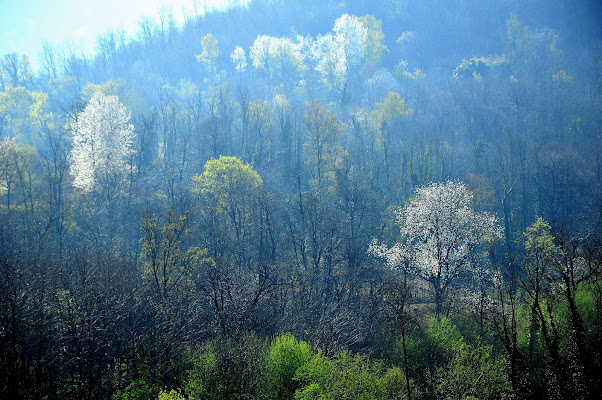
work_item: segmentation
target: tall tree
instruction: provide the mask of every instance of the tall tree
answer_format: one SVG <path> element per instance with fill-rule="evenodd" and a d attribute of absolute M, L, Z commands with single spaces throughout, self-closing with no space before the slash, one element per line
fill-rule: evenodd
<path fill-rule="evenodd" d="M 129 117 L 124 106 L 119 101 L 117 96 L 107 96 L 97 91 L 82 112 L 78 113 L 76 119 L 70 124 L 73 132 L 73 140 L 71 154 L 71 172 L 74 176 L 74 186 L 87 192 L 97 188 L 110 198 L 115 189 L 115 185 L 121 182 L 128 169 L 128 161 L 132 152 L 132 142 L 134 135 L 134 126 L 128 123 Z"/>
<path fill-rule="evenodd" d="M 472 194 L 463 183 L 450 181 L 417 188 L 414 199 L 397 211 L 397 220 L 400 230 L 402 241 L 389 248 L 374 241 L 370 248 L 373 254 L 385 258 L 390 268 L 399 268 L 408 262 L 416 276 L 426 281 L 431 287 L 434 293 L 435 311 L 437 315 L 442 315 L 449 291 L 461 276 L 475 270 L 479 263 L 483 262 L 479 246 L 488 240 L 501 236 L 501 230 L 494 216 L 485 212 L 475 212 L 472 207 Z"/>

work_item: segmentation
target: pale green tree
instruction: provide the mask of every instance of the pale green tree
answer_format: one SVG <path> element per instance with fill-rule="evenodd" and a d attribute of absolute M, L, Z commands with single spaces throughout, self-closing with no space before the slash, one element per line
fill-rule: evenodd
<path fill-rule="evenodd" d="M 215 61 L 220 53 L 217 39 L 215 39 L 212 35 L 208 33 L 201 39 L 202 52 L 196 56 L 198 61 L 203 63 L 207 71 L 211 73 L 215 72 L 216 68 Z"/>

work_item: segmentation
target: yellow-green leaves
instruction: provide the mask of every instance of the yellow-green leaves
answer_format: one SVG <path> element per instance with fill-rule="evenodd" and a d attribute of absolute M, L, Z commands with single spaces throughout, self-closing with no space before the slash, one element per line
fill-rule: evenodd
<path fill-rule="evenodd" d="M 48 94 L 40 91 L 31 91 L 22 86 L 10 86 L 4 91 L 0 92 L 0 132 L 4 136 L 11 136 L 22 142 L 33 144 L 35 141 L 35 136 L 40 134 L 43 128 L 51 116 L 48 112 L 47 107 Z"/>
<path fill-rule="evenodd" d="M 304 118 L 308 132 L 308 139 L 304 146 L 304 150 L 306 153 L 306 163 L 310 168 L 310 172 L 312 176 L 310 183 L 319 191 L 329 186 L 329 182 L 333 176 L 333 168 L 337 161 L 337 157 L 338 153 L 335 149 L 335 138 L 342 134 L 344 126 L 335 114 L 325 107 L 317 102 L 307 104 Z"/>
<path fill-rule="evenodd" d="M 571 84 L 575 83 L 574 82 L 573 77 L 570 75 L 564 70 L 560 69 L 555 73 L 552 77 L 555 82 L 565 82 Z"/>
<path fill-rule="evenodd" d="M 366 15 L 366 16 L 358 18 L 367 31 L 367 35 L 365 43 L 365 57 L 375 63 L 379 63 L 381 58 L 384 53 L 388 52 L 388 48 L 383 43 L 385 35 L 382 31 L 382 21 L 377 19 L 372 15 Z"/>
<path fill-rule="evenodd" d="M 478 79 L 494 68 L 501 67 L 508 64 L 507 58 L 504 55 L 500 56 L 478 57 L 473 57 L 469 59 L 465 59 L 454 69 L 453 76 L 457 79 L 471 77 Z"/>
<path fill-rule="evenodd" d="M 212 203 L 212 204 L 225 211 L 229 211 L 234 204 L 251 196 L 264 184 L 258 173 L 249 165 L 244 163 L 236 157 L 220 156 L 220 158 L 210 160 L 206 163 L 204 172 L 200 175 L 193 177 L 193 186 L 195 191 L 200 194 Z"/>
<path fill-rule="evenodd" d="M 520 22 L 516 14 L 515 13 L 511 13 L 509 18 L 506 22 L 507 28 L 507 40 L 508 46 L 511 52 L 516 52 L 525 54 L 529 51 L 529 47 L 531 40 L 531 35 L 527 26 Z"/>
<path fill-rule="evenodd" d="M 554 255 L 557 250 L 554 242 L 554 238 L 551 233 L 551 227 L 543 218 L 539 217 L 533 225 L 527 228 L 525 235 L 525 249 L 530 253 L 535 254 L 539 257 L 548 258 Z"/>
<path fill-rule="evenodd" d="M 414 111 L 406 105 L 404 99 L 401 99 L 400 95 L 396 92 L 389 92 L 383 102 L 377 103 L 375 109 L 372 113 L 372 120 L 377 130 L 384 130 L 386 127 L 391 125 L 396 118 L 410 118 Z"/>
<path fill-rule="evenodd" d="M 216 67 L 215 66 L 215 60 L 219 54 L 218 41 L 211 34 L 207 34 L 201 39 L 202 53 L 196 56 L 197 61 L 204 63 L 205 67 L 208 72 L 214 72 Z"/>

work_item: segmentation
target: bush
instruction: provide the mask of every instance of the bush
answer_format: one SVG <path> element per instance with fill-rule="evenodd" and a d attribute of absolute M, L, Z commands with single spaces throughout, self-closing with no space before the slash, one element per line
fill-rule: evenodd
<path fill-rule="evenodd" d="M 282 335 L 275 339 L 270 348 L 266 358 L 268 375 L 268 391 L 270 396 L 279 399 L 292 399 L 295 392 L 299 387 L 299 383 L 295 378 L 297 371 L 311 360 L 313 356 L 313 351 L 306 342 L 298 341 L 292 334 L 288 333 Z"/>
<path fill-rule="evenodd" d="M 300 400 L 320 399 L 325 400 L 348 399 L 366 400 L 377 399 L 391 399 L 386 387 L 387 379 L 383 372 L 382 364 L 373 362 L 359 355 L 353 356 L 346 352 L 342 352 L 336 356 L 334 360 L 328 360 L 321 352 L 314 356 L 311 361 L 298 371 L 297 379 L 304 383 L 303 387 L 296 391 L 294 398 Z"/>
<path fill-rule="evenodd" d="M 145 380 L 134 380 L 128 387 L 113 394 L 112 400 L 147 400 L 153 397 L 153 391 Z"/>

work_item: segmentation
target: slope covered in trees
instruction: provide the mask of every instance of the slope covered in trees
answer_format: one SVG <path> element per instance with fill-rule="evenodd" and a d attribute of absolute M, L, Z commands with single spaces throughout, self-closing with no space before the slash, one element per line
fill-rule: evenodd
<path fill-rule="evenodd" d="M 587 399 L 600 390 L 602 323 L 602 137 L 602 68 L 600 9 L 596 2 L 486 1 L 258 1 L 191 19 L 179 27 L 167 12 L 158 24 L 143 19 L 134 38 L 112 31 L 98 38 L 97 54 L 89 57 L 66 45 L 45 45 L 38 71 L 32 71 L 27 55 L 7 54 L 0 57 L 0 398 L 225 399 L 229 398 L 328 399 L 354 398 Z"/>

